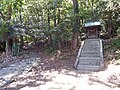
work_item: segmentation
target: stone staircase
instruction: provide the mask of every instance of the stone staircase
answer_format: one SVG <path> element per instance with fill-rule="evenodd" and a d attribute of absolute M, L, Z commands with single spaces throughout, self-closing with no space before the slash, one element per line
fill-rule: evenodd
<path fill-rule="evenodd" d="M 78 53 L 78 55 L 76 59 L 75 65 L 76 69 L 82 70 L 85 71 L 96 71 L 100 70 L 103 66 L 103 57 L 102 44 L 102 40 L 100 39 L 85 39 L 87 40 L 83 41 Z"/>

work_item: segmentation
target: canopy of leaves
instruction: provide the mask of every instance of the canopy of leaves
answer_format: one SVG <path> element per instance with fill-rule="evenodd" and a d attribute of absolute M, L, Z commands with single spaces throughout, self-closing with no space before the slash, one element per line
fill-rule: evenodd
<path fill-rule="evenodd" d="M 21 25 L 26 31 L 29 36 L 33 37 L 38 38 L 41 36 L 45 36 L 47 40 L 48 35 L 51 35 L 53 39 L 54 38 L 57 38 L 57 40 L 61 39 L 70 39 L 72 35 L 72 28 L 73 30 L 75 26 L 76 28 L 75 24 L 72 24 L 76 21 L 76 17 L 79 17 L 80 21 L 79 24 L 82 26 L 83 23 L 89 20 L 99 20 L 105 22 L 112 22 L 116 28 L 116 31 L 119 25 L 120 9 L 119 10 L 120 6 L 119 0 L 77 0 L 78 2 L 79 14 L 76 14 L 75 16 L 73 9 L 73 4 L 72 0 L 0 0 L 0 15 L 1 19 L 0 20 L 4 22 L 4 23 L 1 23 L 0 28 L 1 28 L 0 31 L 1 33 L 7 31 L 5 23 L 8 22 L 6 21 L 10 21 L 11 25 L 15 26 L 16 25 Z"/>

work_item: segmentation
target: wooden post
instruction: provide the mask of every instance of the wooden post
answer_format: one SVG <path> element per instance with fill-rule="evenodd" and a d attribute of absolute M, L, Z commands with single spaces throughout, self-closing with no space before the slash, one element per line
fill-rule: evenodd
<path fill-rule="evenodd" d="M 7 39 L 6 41 L 6 53 L 7 57 L 9 53 L 9 44 Z"/>
<path fill-rule="evenodd" d="M 14 56 L 18 55 L 19 51 L 19 47 L 17 43 L 16 38 L 13 39 L 12 52 L 13 56 Z"/>

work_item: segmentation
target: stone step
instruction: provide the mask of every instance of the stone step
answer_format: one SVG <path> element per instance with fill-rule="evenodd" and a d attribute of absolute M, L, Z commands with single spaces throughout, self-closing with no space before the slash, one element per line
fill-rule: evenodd
<path fill-rule="evenodd" d="M 99 47 L 93 46 L 83 46 L 82 50 L 83 49 L 90 49 L 94 50 L 95 49 L 99 50 L 100 47 L 98 46 Z"/>
<path fill-rule="evenodd" d="M 100 66 L 100 61 L 86 61 L 88 62 L 79 61 L 78 65 L 89 65 L 96 66 Z"/>
<path fill-rule="evenodd" d="M 80 60 L 78 63 L 78 65 L 91 65 L 96 66 L 100 65 L 100 60 L 87 60 L 89 61 L 85 60 Z"/>
<path fill-rule="evenodd" d="M 100 46 L 96 46 L 92 45 L 91 46 L 89 45 L 87 46 L 83 46 L 83 48 L 94 48 L 92 49 L 96 48 L 100 48 Z"/>
<path fill-rule="evenodd" d="M 98 47 L 100 44 L 94 44 L 90 43 L 92 44 L 84 44 L 84 46 L 94 46 Z"/>
<path fill-rule="evenodd" d="M 95 41 L 99 41 L 101 39 L 87 39 L 84 41 L 92 41 L 90 40 Z"/>
<path fill-rule="evenodd" d="M 85 40 L 86 43 L 95 42 L 100 42 L 98 40 L 94 41 L 96 40 Z"/>
<path fill-rule="evenodd" d="M 95 44 L 100 42 L 98 41 L 88 40 L 90 41 L 85 40 L 85 45 L 86 43 L 91 44 L 91 41 L 94 45 L 95 42 Z"/>
<path fill-rule="evenodd" d="M 98 60 L 102 58 L 98 57 L 79 57 L 80 60 L 87 60 L 85 59 L 92 60 L 90 59 L 94 60 Z"/>
<path fill-rule="evenodd" d="M 97 71 L 101 68 L 102 60 L 104 59 L 100 57 L 102 57 L 101 54 L 102 56 L 101 52 L 102 46 L 101 48 L 102 45 L 100 44 L 102 44 L 100 39 L 86 39 L 84 42 L 84 43 L 81 49 L 80 48 L 80 52 L 79 55 L 78 53 L 79 57 L 77 57 L 76 61 L 78 62 L 75 64 L 77 69 L 85 71 L 83 70 L 87 71 L 85 70 L 90 71 Z"/>
<path fill-rule="evenodd" d="M 85 40 L 86 43 L 93 42 L 99 42 L 99 40 Z"/>
<path fill-rule="evenodd" d="M 85 41 L 85 44 L 99 44 L 99 41 Z"/>
<path fill-rule="evenodd" d="M 81 51 L 81 54 L 100 54 L 100 51 L 96 51 L 96 52 L 91 51 L 91 52 L 87 50 L 88 51 Z"/>
<path fill-rule="evenodd" d="M 100 65 L 101 59 L 100 57 L 79 57 L 79 60 L 78 65 L 98 65 L 96 66 Z"/>
<path fill-rule="evenodd" d="M 82 47 L 87 48 L 99 48 L 101 46 L 97 45 L 96 46 L 94 45 L 86 45 Z"/>
<path fill-rule="evenodd" d="M 100 52 L 100 49 L 96 48 L 97 49 L 87 48 L 83 48 L 82 51 L 93 51 L 94 52 L 95 51 Z"/>
<path fill-rule="evenodd" d="M 80 57 L 100 57 L 100 54 L 88 54 L 82 53 L 81 52 Z"/>
<path fill-rule="evenodd" d="M 77 67 L 76 68 L 80 70 L 87 71 L 98 71 L 100 68 L 100 66 L 87 65 L 77 65 Z"/>
<path fill-rule="evenodd" d="M 84 54 L 100 54 L 100 51 L 89 51 L 91 50 L 83 51 L 82 49 L 81 53 Z"/>
<path fill-rule="evenodd" d="M 92 42 L 85 42 L 84 45 L 100 45 L 100 42 L 96 42 L 90 41 Z"/>
<path fill-rule="evenodd" d="M 100 45 L 100 43 L 98 42 L 89 42 L 88 44 L 88 42 L 83 45 L 92 45 L 97 46 L 95 45 Z"/>
<path fill-rule="evenodd" d="M 99 45 L 100 43 L 101 42 L 96 42 L 90 41 L 92 42 L 85 42 L 84 45 Z"/>

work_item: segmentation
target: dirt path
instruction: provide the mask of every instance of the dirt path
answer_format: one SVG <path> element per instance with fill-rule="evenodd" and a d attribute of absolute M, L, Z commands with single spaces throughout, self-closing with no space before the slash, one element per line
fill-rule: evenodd
<path fill-rule="evenodd" d="M 94 72 L 84 73 L 74 69 L 73 65 L 75 61 L 75 56 L 72 56 L 70 59 L 66 60 L 53 60 L 55 59 L 51 56 L 47 56 L 41 53 L 40 52 L 41 60 L 38 66 L 32 67 L 32 69 L 27 73 L 19 75 L 16 78 L 13 82 L 3 87 L 1 90 L 81 90 L 79 89 L 86 90 L 120 90 L 120 65 L 109 65 L 107 69 L 103 71 L 98 72 Z"/>
<path fill-rule="evenodd" d="M 4 66 L 4 67 L 0 69 L 0 88 L 6 86 L 4 85 L 9 84 L 15 81 L 17 76 L 22 75 L 24 74 L 25 76 L 25 73 L 29 72 L 32 68 L 33 67 L 37 66 L 38 62 L 39 64 L 40 58 L 35 57 L 37 58 L 34 57 L 32 58 L 26 58 L 25 60 L 25 58 L 22 60 L 8 66 Z"/>

